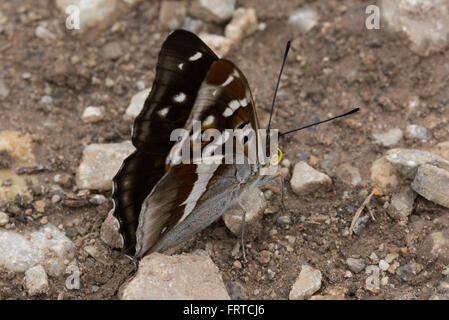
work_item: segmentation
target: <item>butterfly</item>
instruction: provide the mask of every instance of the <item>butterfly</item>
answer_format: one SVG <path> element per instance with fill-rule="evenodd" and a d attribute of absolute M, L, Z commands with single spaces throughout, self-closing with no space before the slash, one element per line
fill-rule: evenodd
<path fill-rule="evenodd" d="M 277 175 L 261 175 L 262 168 L 276 165 L 280 160 L 278 152 L 274 153 L 261 144 L 261 138 L 257 133 L 243 139 L 227 139 L 222 135 L 220 140 L 206 135 L 210 128 L 222 133 L 227 129 L 254 132 L 261 131 L 253 97 L 245 76 L 231 61 L 219 58 L 206 44 L 193 33 L 183 30 L 176 30 L 171 33 L 164 42 L 159 53 L 155 77 L 152 88 L 142 110 L 135 120 L 132 129 L 132 142 L 136 149 L 123 163 L 113 180 L 113 214 L 118 221 L 123 253 L 138 259 L 150 253 L 164 250 L 186 240 L 207 227 L 222 215 L 228 208 L 237 203 L 250 189 L 265 183 Z M 244 163 L 227 163 L 223 154 L 207 153 L 223 146 L 225 141 L 231 141 L 232 151 L 243 150 Z M 267 161 L 257 161 L 249 147 L 255 145 L 258 152 L 264 150 Z M 199 161 L 194 155 L 196 150 L 201 155 L 210 154 L 214 161 L 206 163 Z M 185 146 L 190 147 L 187 163 L 179 161 L 180 153 Z M 173 140 L 173 132 L 181 128 L 187 133 Z M 194 121 L 201 124 L 195 131 Z"/>

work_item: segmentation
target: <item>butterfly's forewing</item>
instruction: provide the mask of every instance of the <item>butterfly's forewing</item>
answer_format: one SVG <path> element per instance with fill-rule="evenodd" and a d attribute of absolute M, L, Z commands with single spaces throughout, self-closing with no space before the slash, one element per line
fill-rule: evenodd
<path fill-rule="evenodd" d="M 165 249 L 188 238 L 205 228 L 220 216 L 230 206 L 239 194 L 240 184 L 236 175 L 244 176 L 252 174 L 250 165 L 221 164 L 191 164 L 173 164 L 168 171 L 160 180 L 143 203 L 137 233 L 137 256 L 141 257 L 147 253 Z M 242 72 L 232 63 L 226 60 L 218 60 L 211 67 L 200 89 L 191 114 L 185 125 L 185 129 L 191 132 L 193 119 L 207 124 L 204 128 L 214 128 L 220 131 L 237 128 L 243 125 L 251 126 L 255 131 L 259 127 L 254 104 L 248 84 Z"/>
<path fill-rule="evenodd" d="M 137 150 L 124 161 L 113 181 L 114 216 L 120 221 L 120 233 L 123 238 L 123 251 L 128 254 L 134 254 L 136 241 L 136 232 L 142 203 L 165 172 L 165 161 L 168 153 L 174 143 L 170 141 L 170 135 L 173 129 L 183 128 L 191 112 L 200 87 L 211 66 L 218 58 L 198 37 L 188 31 L 178 30 L 170 34 L 163 44 L 159 55 L 154 83 L 150 94 L 146 100 L 143 109 L 134 122 L 132 141 Z"/>

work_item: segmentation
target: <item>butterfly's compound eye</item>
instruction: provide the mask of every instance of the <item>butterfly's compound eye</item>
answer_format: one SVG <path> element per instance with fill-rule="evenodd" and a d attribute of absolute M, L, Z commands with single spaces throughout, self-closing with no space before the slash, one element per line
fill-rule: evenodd
<path fill-rule="evenodd" d="M 274 166 L 278 165 L 281 161 L 283 156 L 283 154 L 280 148 L 277 148 L 277 154 L 274 154 L 271 159 L 270 162 L 271 165 Z"/>

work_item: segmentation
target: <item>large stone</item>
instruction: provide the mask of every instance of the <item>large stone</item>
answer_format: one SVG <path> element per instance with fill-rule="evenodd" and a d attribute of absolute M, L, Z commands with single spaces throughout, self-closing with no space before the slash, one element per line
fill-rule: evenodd
<path fill-rule="evenodd" d="M 101 27 L 111 24 L 118 2 L 117 0 L 88 0 L 90 1 L 82 0 L 56 0 L 56 4 L 61 13 L 67 17 L 74 12 L 69 9 L 73 8 L 77 8 L 79 11 L 80 32 L 84 32 L 90 28 Z M 67 19 L 66 21 L 66 28 L 67 26 Z M 70 28 L 74 28 L 71 25 Z"/>
<path fill-rule="evenodd" d="M 0 266 L 1 266 L 11 271 L 18 272 L 24 272 L 39 262 L 40 258 L 40 253 L 34 245 L 23 236 L 13 231 L 8 231 L 0 228 Z"/>
<path fill-rule="evenodd" d="M 314 294 L 315 292 L 319 290 L 321 286 L 322 276 L 320 271 L 308 265 L 303 265 L 301 271 L 294 284 L 290 292 L 289 297 L 290 300 L 303 300 L 308 298 Z"/>
<path fill-rule="evenodd" d="M 426 164 L 420 166 L 414 179 L 412 183 L 412 189 L 419 194 L 425 198 L 444 207 L 449 208 L 449 171 L 430 165 Z"/>
<path fill-rule="evenodd" d="M 235 9 L 236 0 L 194 0 L 190 8 L 190 14 L 194 17 L 211 22 L 223 23 L 231 19 L 233 13 Z"/>
<path fill-rule="evenodd" d="M 385 157 L 381 157 L 373 162 L 371 169 L 371 180 L 373 185 L 383 190 L 393 189 L 397 187 L 400 181 L 399 172 L 389 163 Z"/>
<path fill-rule="evenodd" d="M 27 290 L 29 295 L 32 296 L 40 294 L 44 294 L 48 292 L 48 281 L 46 272 L 44 268 L 40 265 L 36 265 L 25 272 L 24 285 Z"/>
<path fill-rule="evenodd" d="M 203 42 L 204 41 L 219 57 L 223 57 L 227 55 L 233 47 L 234 43 L 233 41 L 225 37 L 219 35 L 207 33 L 200 33 L 199 36 Z"/>
<path fill-rule="evenodd" d="M 389 206 L 387 210 L 388 214 L 394 219 L 399 220 L 405 220 L 412 213 L 414 206 L 414 202 L 416 198 L 416 193 L 409 188 L 408 188 L 398 193 L 393 195 Z"/>
<path fill-rule="evenodd" d="M 225 30 L 225 36 L 235 42 L 240 42 L 241 40 L 257 31 L 258 23 L 256 14 L 256 10 L 252 8 L 238 8 L 234 13 L 231 21 L 226 25 Z"/>
<path fill-rule="evenodd" d="M 359 273 L 364 270 L 365 266 L 365 263 L 363 259 L 347 258 L 346 261 L 346 263 L 350 270 L 354 272 L 355 273 Z"/>
<path fill-rule="evenodd" d="M 164 28 L 172 30 L 180 28 L 183 24 L 185 17 L 186 19 L 187 7 L 187 1 L 162 1 L 160 9 L 159 18 L 159 22 L 162 28 Z"/>
<path fill-rule="evenodd" d="M 126 110 L 124 117 L 125 120 L 134 120 L 140 113 L 144 106 L 145 101 L 147 98 L 152 88 L 148 88 L 139 92 L 133 96 L 129 105 L 127 109 Z"/>
<path fill-rule="evenodd" d="M 104 118 L 105 114 L 105 109 L 103 106 L 97 107 L 92 106 L 88 106 L 84 111 L 82 115 L 82 118 L 83 122 L 88 123 L 92 123 L 100 121 Z"/>
<path fill-rule="evenodd" d="M 329 188 L 332 183 L 331 179 L 327 175 L 316 170 L 303 161 L 301 161 L 295 165 L 290 183 L 293 190 L 297 195 L 305 195 L 313 193 L 319 190 L 323 190 Z"/>
<path fill-rule="evenodd" d="M 89 145 L 84 149 L 82 159 L 76 175 L 77 186 L 81 189 L 110 190 L 112 187 L 112 179 L 120 167 L 124 159 L 132 153 L 136 149 L 129 140 L 121 143 L 101 144 L 93 144 Z"/>
<path fill-rule="evenodd" d="M 267 206 L 267 204 L 262 191 L 258 188 L 255 188 L 250 191 L 243 197 L 241 201 L 246 210 L 245 223 L 245 227 L 246 233 L 251 233 L 251 231 L 255 231 L 260 230 L 260 225 L 258 225 L 263 215 L 263 213 Z M 243 212 L 241 208 L 237 205 L 234 205 L 223 214 L 223 219 L 227 228 L 235 235 L 240 236 L 241 232 Z"/>
<path fill-rule="evenodd" d="M 154 253 L 145 257 L 140 261 L 138 270 L 136 276 L 124 287 L 123 292 L 122 299 L 127 300 L 229 300 L 230 298 L 227 292 L 218 269 L 210 258 L 193 254 L 186 254 L 169 256 L 158 253 Z"/>
<path fill-rule="evenodd" d="M 74 252 L 75 247 L 72 241 L 68 238 L 58 228 L 51 224 L 46 224 L 39 229 L 31 233 L 30 240 L 33 245 L 39 249 L 40 253 L 40 262 L 45 268 L 50 276 L 54 276 L 56 277 L 62 275 L 66 267 L 64 261 L 69 259 L 69 255 Z"/>
<path fill-rule="evenodd" d="M 429 152 L 412 149 L 391 149 L 386 153 L 386 158 L 405 178 L 413 179 L 419 166 L 425 164 L 429 164 L 444 169 L 449 170 L 449 162 L 437 155 Z"/>
<path fill-rule="evenodd" d="M 381 3 L 382 20 L 387 22 L 388 26 L 392 31 L 405 33 L 409 38 L 411 45 L 411 50 L 417 54 L 422 56 L 426 56 L 434 52 L 438 52 L 447 47 L 449 31 L 449 21 L 447 18 L 449 14 L 449 0 L 400 0 L 396 1 L 382 0 Z"/>

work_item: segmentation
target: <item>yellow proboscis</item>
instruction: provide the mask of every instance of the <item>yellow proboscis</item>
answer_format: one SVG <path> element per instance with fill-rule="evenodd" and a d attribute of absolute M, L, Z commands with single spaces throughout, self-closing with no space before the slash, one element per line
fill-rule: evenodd
<path fill-rule="evenodd" d="M 270 163 L 272 166 L 276 166 L 277 165 L 281 162 L 283 155 L 282 150 L 279 148 L 277 148 L 277 154 L 273 155 L 270 161 Z"/>

